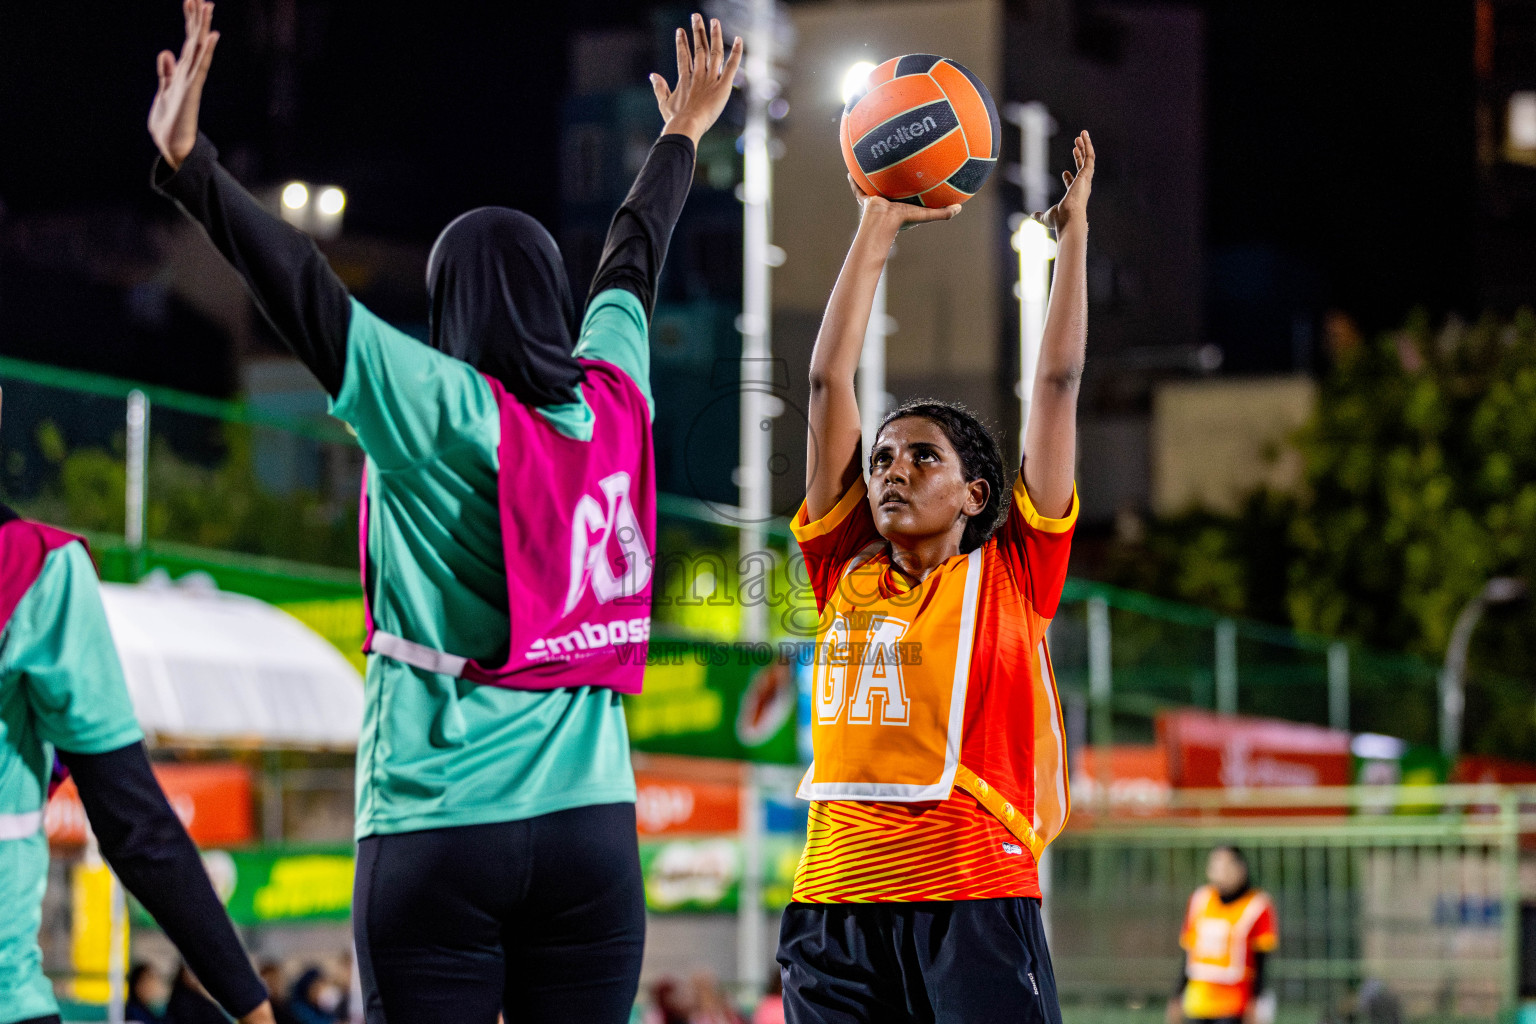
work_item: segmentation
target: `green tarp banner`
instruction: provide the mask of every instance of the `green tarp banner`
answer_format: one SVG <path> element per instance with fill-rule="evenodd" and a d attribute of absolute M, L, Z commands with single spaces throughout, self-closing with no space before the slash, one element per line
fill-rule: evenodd
<path fill-rule="evenodd" d="M 234 924 L 248 926 L 349 920 L 351 908 L 355 852 L 350 845 L 307 847 L 268 847 L 239 850 L 212 850 L 203 852 L 204 864 Z M 143 909 L 135 901 L 133 908 L 136 924 L 152 923 Z"/>
<path fill-rule="evenodd" d="M 742 867 L 742 844 L 732 836 L 643 842 L 639 847 L 648 910 L 658 913 L 681 912 L 732 912 L 738 908 Z M 789 902 L 795 871 L 804 845 L 801 836 L 769 835 L 760 843 L 764 908 L 780 910 Z"/>
<path fill-rule="evenodd" d="M 277 847 L 203 852 L 205 865 L 234 924 L 245 926 L 347 921 L 350 917 L 355 855 L 352 846 Z M 740 841 L 730 835 L 641 842 L 640 855 L 648 910 L 655 912 L 733 912 L 738 906 L 743 859 Z M 803 844 L 801 835 L 770 834 L 762 839 L 763 906 L 778 910 L 788 903 Z M 153 922 L 135 900 L 131 905 L 135 924 L 153 926 Z"/>
<path fill-rule="evenodd" d="M 797 712 L 800 675 L 809 670 L 799 662 L 800 644 L 782 645 L 696 642 L 652 639 L 642 694 L 626 697 L 626 714 L 633 748 L 644 752 L 689 755 L 779 764 L 798 764 Z"/>

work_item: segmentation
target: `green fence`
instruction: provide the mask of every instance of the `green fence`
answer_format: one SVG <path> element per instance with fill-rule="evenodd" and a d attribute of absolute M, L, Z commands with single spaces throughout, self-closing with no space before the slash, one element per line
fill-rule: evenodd
<path fill-rule="evenodd" d="M 1536 833 L 1536 789 L 1454 786 L 1411 790 L 1365 788 L 1251 791 L 1247 794 L 1184 792 L 1155 817 L 1076 821 L 1050 851 L 1048 903 L 1053 957 L 1068 1021 L 1160 1020 L 1179 971 L 1178 933 L 1189 895 L 1202 882 L 1205 859 L 1213 845 L 1236 842 L 1250 858 L 1255 883 L 1272 895 L 1282 938 L 1270 967 L 1282 1021 L 1372 1019 L 1361 1007 L 1361 994 L 1377 987 L 1409 1021 L 1509 1019 L 1522 999 L 1535 996 L 1536 950 L 1529 934 L 1536 897 L 1536 859 L 1528 852 Z"/>
<path fill-rule="evenodd" d="M 1080 579 L 1069 579 L 1050 635 L 1053 660 L 1070 722 L 1074 708 L 1088 710 L 1091 724 L 1080 740 L 1106 745 L 1112 742 L 1152 742 L 1154 715 L 1165 708 L 1195 706 L 1223 712 L 1281 718 L 1355 731 L 1383 733 L 1426 748 L 1438 744 L 1440 666 L 1411 656 L 1373 650 L 1359 645 L 1223 616 L 1204 609 Z M 1470 687 L 1488 675 L 1469 678 Z"/>
<path fill-rule="evenodd" d="M 350 653 L 362 638 L 355 583 L 357 492 L 362 456 L 348 428 L 324 415 L 324 397 L 313 391 L 266 395 L 250 402 L 228 402 L 0 357 L 4 404 L 0 428 L 0 498 L 27 514 L 91 535 L 106 578 L 130 581 L 158 568 L 175 577 L 201 570 L 223 587 L 283 604 Z M 1150 741 L 1157 710 L 1191 705 L 1391 734 L 1415 744 L 1434 745 L 1438 726 L 1437 665 L 1217 614 L 1092 582 L 1070 579 L 1051 635 L 1054 660 L 1077 742 Z M 740 635 L 742 603 L 763 592 L 771 603 L 768 628 L 774 638 L 804 634 L 814 619 L 813 601 L 783 521 L 768 528 L 770 560 L 741 570 L 738 524 L 729 510 L 675 495 L 660 496 L 654 618 L 658 632 L 683 637 L 732 641 Z M 129 405 L 134 393 L 144 396 L 145 428 L 137 445 Z M 135 531 L 126 510 L 137 481 L 142 489 L 142 529 Z"/>

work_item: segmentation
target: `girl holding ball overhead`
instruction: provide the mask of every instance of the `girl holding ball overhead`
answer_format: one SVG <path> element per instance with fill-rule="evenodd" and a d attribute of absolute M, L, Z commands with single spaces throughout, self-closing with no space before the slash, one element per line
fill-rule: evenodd
<path fill-rule="evenodd" d="M 783 921 L 779 953 L 789 1023 L 1061 1021 L 1040 911 L 1039 856 L 1064 825 L 1069 809 L 1063 729 L 1045 633 L 1060 598 L 1078 506 L 1073 479 L 1076 401 L 1085 357 L 1087 206 L 1096 164 L 1088 133 L 1074 140 L 1075 172 L 1065 172 L 1066 196 L 1041 218 L 1060 243 L 1020 471 L 1006 479 L 997 440 L 959 404 L 932 400 L 908 403 L 887 415 L 869 445 L 866 482 L 854 377 L 878 280 L 899 229 L 956 216 L 959 205 L 931 208 L 854 191 L 861 208 L 859 227 L 832 294 L 812 355 L 806 498 L 791 525 L 805 558 L 820 610 L 813 705 L 813 760 L 799 791 L 811 804 L 807 843 Z"/>

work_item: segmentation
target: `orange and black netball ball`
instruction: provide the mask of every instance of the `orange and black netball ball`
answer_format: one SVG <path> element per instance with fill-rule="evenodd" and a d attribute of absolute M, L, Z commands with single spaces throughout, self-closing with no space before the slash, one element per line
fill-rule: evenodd
<path fill-rule="evenodd" d="M 935 209 L 967 201 L 980 189 L 998 161 L 1001 131 L 996 107 L 987 89 L 975 75 L 953 60 L 929 54 L 913 54 L 890 59 L 870 72 L 864 85 L 848 99 L 840 124 L 841 147 L 848 169 L 865 193 Z"/>

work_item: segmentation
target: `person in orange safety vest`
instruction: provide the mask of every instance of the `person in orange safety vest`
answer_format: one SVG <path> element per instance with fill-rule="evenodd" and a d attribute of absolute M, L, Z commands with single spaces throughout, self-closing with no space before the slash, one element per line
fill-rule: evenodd
<path fill-rule="evenodd" d="M 1236 846 L 1218 846 L 1209 855 L 1206 872 L 1208 884 L 1197 889 L 1190 899 L 1180 938 L 1186 957 L 1178 989 L 1168 1005 L 1167 1020 L 1171 1024 L 1184 1020 L 1238 1024 L 1267 1024 L 1273 1017 L 1273 1001 L 1265 995 L 1264 981 L 1266 958 L 1279 944 L 1276 913 L 1267 893 L 1253 887 L 1246 857 Z"/>

